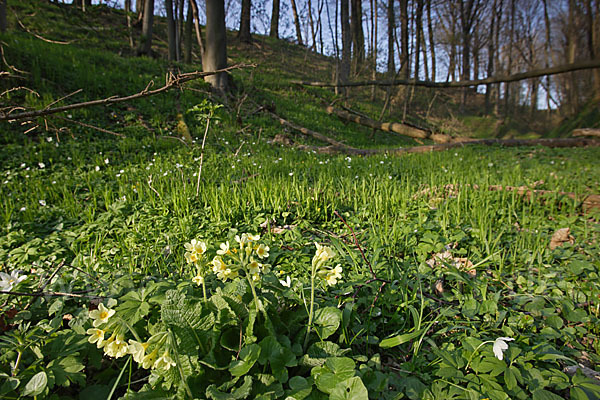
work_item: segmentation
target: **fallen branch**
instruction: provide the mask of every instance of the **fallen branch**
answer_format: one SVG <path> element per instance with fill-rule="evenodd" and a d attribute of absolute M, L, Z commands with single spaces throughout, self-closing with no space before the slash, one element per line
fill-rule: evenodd
<path fill-rule="evenodd" d="M 593 60 L 561 65 L 553 67 L 541 69 L 537 69 L 506 76 L 491 77 L 484 79 L 450 82 L 439 82 L 412 80 L 376 80 L 356 82 L 339 83 L 300 81 L 294 80 L 290 83 L 307 86 L 324 87 L 346 87 L 369 86 L 396 86 L 400 85 L 419 86 L 434 88 L 468 87 L 489 84 L 518 81 L 543 76 L 547 76 L 580 70 L 600 68 L 600 59 Z"/>
<path fill-rule="evenodd" d="M 190 81 L 207 76 L 230 71 L 236 69 L 253 66 L 255 65 L 240 64 L 214 71 L 206 72 L 201 72 L 197 71 L 188 73 L 178 74 L 168 73 L 165 85 L 155 90 L 148 90 L 153 84 L 152 80 L 144 90 L 132 95 L 121 97 L 112 96 L 107 98 L 78 103 L 68 105 L 54 108 L 24 112 L 16 114 L 4 113 L 0 113 L 0 121 L 12 121 L 35 118 L 41 116 L 53 114 L 70 110 L 98 105 L 112 104 L 129 101 L 144 97 L 153 96 L 161 93 Z"/>
<path fill-rule="evenodd" d="M 281 124 L 297 131 L 307 136 L 309 136 L 323 142 L 328 143 L 337 148 L 351 150 L 353 148 L 324 135 L 301 126 L 295 124 L 281 117 L 270 111 L 269 110 L 269 114 Z"/>
<path fill-rule="evenodd" d="M 331 146 L 312 146 L 297 144 L 291 139 L 280 134 L 276 136 L 273 142 L 296 148 L 300 150 L 305 150 L 325 154 L 334 154 L 338 153 L 367 156 L 380 154 L 401 155 L 413 153 L 424 153 L 436 151 L 442 151 L 450 149 L 463 147 L 469 145 L 498 145 L 507 147 L 530 146 L 534 146 L 538 145 L 552 148 L 600 146 L 600 140 L 572 138 L 542 139 L 487 139 L 475 140 L 464 142 L 447 143 L 403 148 L 381 149 L 362 149 L 351 147 L 327 138 L 326 142 L 331 143 Z M 307 130 L 312 133 L 306 133 L 314 137 L 313 133 L 324 136 L 320 134 Z"/>
<path fill-rule="evenodd" d="M 100 296 L 81 294 L 82 293 L 88 293 L 94 290 L 86 290 L 79 293 L 50 292 L 36 292 L 32 293 L 20 292 L 4 291 L 0 291 L 0 294 L 5 294 L 17 296 L 38 297 L 69 297 L 84 298 L 82 297 L 91 298 L 104 298 Z"/>
<path fill-rule="evenodd" d="M 580 128 L 582 129 L 577 129 L 573 130 L 572 135 L 574 137 L 588 136 L 589 137 L 600 137 L 600 129 L 584 128 Z"/>
<path fill-rule="evenodd" d="M 438 133 L 434 133 L 428 130 L 416 127 L 403 123 L 392 122 L 384 123 L 379 122 L 364 116 L 357 115 L 328 106 L 325 110 L 330 114 L 335 115 L 344 120 L 349 121 L 368 127 L 388 132 L 391 132 L 418 139 L 431 139 L 437 143 L 446 143 L 462 141 L 461 139 L 456 139 L 448 135 Z"/>

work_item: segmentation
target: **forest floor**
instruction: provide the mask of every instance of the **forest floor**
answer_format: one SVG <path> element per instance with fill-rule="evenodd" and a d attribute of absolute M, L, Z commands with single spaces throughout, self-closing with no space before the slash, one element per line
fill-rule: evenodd
<path fill-rule="evenodd" d="M 584 201 L 600 191 L 599 148 L 467 146 L 442 152 L 361 157 L 323 154 L 290 148 L 274 140 L 279 134 L 309 146 L 324 144 L 280 125 L 267 111 L 357 149 L 419 146 L 415 140 L 346 123 L 326 113 L 325 106 L 340 100 L 329 90 L 290 86 L 291 79 L 328 80 L 334 67 L 330 60 L 289 43 L 256 36 L 253 45 L 237 44 L 231 35 L 230 64 L 255 64 L 231 72 L 236 92 L 223 106 L 202 82 L 195 81 L 178 90 L 125 103 L 82 108 L 33 120 L 30 124 L 0 122 L 0 397 L 5 398 L 156 398 L 429 399 L 598 399 L 600 390 L 594 371 L 600 371 L 600 210 Z M 28 87 L 3 96 L 3 102 L 35 109 L 97 99 L 138 93 L 153 80 L 155 89 L 163 84 L 170 65 L 161 59 L 132 57 L 123 13 L 99 5 L 85 14 L 65 6 L 36 1 L 9 3 L 28 33 L 9 14 L 12 31 L 0 37 L 5 61 L 19 77 L 1 85 Z M 433 93 L 416 94 L 411 123 L 446 129 L 447 134 L 494 138 L 493 122 L 452 122 L 444 113 L 457 105 L 433 102 Z M 383 103 L 370 101 L 370 88 L 355 92 L 345 106 L 376 119 Z M 164 53 L 164 27 L 156 28 L 157 54 Z M 389 118 L 397 120 L 404 110 L 395 104 Z M 183 73 L 197 70 L 197 65 L 176 64 Z"/>

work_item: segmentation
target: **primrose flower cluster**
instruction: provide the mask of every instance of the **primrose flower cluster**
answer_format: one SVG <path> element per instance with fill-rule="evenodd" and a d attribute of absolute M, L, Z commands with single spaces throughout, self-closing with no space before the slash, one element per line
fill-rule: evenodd
<path fill-rule="evenodd" d="M 330 267 L 325 265 L 327 262 L 335 257 L 335 252 L 329 247 L 320 245 L 315 243 L 317 249 L 313 257 L 312 262 L 313 274 L 320 277 L 330 286 L 336 285 L 338 280 L 342 279 L 342 268 L 340 264 L 338 264 L 334 267 Z"/>
<path fill-rule="evenodd" d="M 142 342 L 135 332 L 128 327 L 122 320 L 115 315 L 116 311 L 107 307 L 101 302 L 97 309 L 89 312 L 89 318 L 91 318 L 93 327 L 87 330 L 87 334 L 89 334 L 88 342 L 96 345 L 98 349 L 103 349 L 105 354 L 110 357 L 119 358 L 128 355 L 132 355 L 133 360 L 139 364 L 145 369 L 154 369 L 165 371 L 176 365 L 169 352 L 167 345 L 168 333 L 162 332 L 152 335 L 146 342 Z M 125 335 L 128 330 L 131 331 L 137 340 L 131 339 L 125 341 Z"/>
<path fill-rule="evenodd" d="M 229 241 L 221 244 L 216 256 L 212 259 L 212 269 L 219 279 L 224 280 L 236 278 L 242 270 L 249 280 L 256 281 L 260 280 L 260 274 L 268 272 L 271 266 L 267 264 L 263 264 L 258 261 L 268 258 L 270 248 L 263 244 L 256 243 L 260 238 L 259 234 L 254 235 L 244 233 L 240 236 L 236 234 L 235 239 L 237 243 L 237 247 L 231 247 Z"/>

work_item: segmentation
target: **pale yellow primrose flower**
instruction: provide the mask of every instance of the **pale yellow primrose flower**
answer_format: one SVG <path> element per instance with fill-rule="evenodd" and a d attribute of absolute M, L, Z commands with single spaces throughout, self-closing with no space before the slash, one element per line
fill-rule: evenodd
<path fill-rule="evenodd" d="M 237 277 L 238 276 L 238 272 L 237 271 L 233 271 L 229 268 L 224 269 L 226 270 L 218 271 L 220 272 L 216 274 L 218 278 L 223 280 L 224 281 L 228 279 L 233 279 Z"/>
<path fill-rule="evenodd" d="M 171 366 L 175 366 L 176 364 L 170 356 L 168 351 L 165 351 L 161 357 L 157 359 L 153 366 L 155 369 L 162 370 L 166 370 L 170 369 Z"/>
<path fill-rule="evenodd" d="M 128 346 L 124 339 L 123 335 L 117 335 L 114 340 L 105 347 L 105 354 L 110 357 L 119 358 L 125 356 L 128 352 Z"/>
<path fill-rule="evenodd" d="M 188 243 L 184 244 L 185 249 L 189 252 L 194 253 L 201 255 L 205 253 L 207 248 L 206 243 L 202 241 L 199 241 L 195 239 L 192 239 L 190 243 Z"/>
<path fill-rule="evenodd" d="M 97 343 L 97 348 L 101 348 L 103 346 L 104 338 L 105 331 L 101 329 L 95 328 L 91 328 L 86 331 L 87 334 L 92 335 L 88 338 L 88 342 L 94 344 L 92 343 Z"/>
<path fill-rule="evenodd" d="M 248 241 L 256 241 L 260 240 L 260 235 L 258 234 L 254 235 L 250 234 L 247 235 Z"/>
<path fill-rule="evenodd" d="M 142 362 L 142 367 L 145 369 L 149 369 L 153 367 L 157 359 L 158 349 L 159 348 L 155 348 L 151 353 L 143 357 Z"/>
<path fill-rule="evenodd" d="M 193 276 L 192 281 L 195 283 L 199 286 L 204 282 L 204 277 L 200 275 L 198 275 L 194 277 Z"/>
<path fill-rule="evenodd" d="M 134 361 L 140 364 L 144 362 L 143 361 L 145 355 L 145 351 L 148 346 L 148 343 L 141 343 L 131 339 L 129 340 L 128 353 L 128 354 L 132 354 Z"/>
<path fill-rule="evenodd" d="M 341 274 L 342 270 L 342 269 L 339 263 L 336 267 L 327 272 L 327 274 L 325 278 L 326 281 L 329 286 L 332 286 L 336 284 L 338 280 L 342 278 Z"/>
<path fill-rule="evenodd" d="M 248 240 L 248 237 L 246 233 L 243 233 L 240 238 L 240 236 L 238 235 L 235 236 L 235 241 L 239 243 L 242 247 Z"/>
<path fill-rule="evenodd" d="M 230 248 L 229 241 L 220 244 L 220 250 L 216 250 L 218 251 L 216 253 L 219 255 L 225 255 L 230 253 Z"/>
<path fill-rule="evenodd" d="M 195 253 L 186 252 L 184 255 L 186 259 L 187 263 L 197 263 L 199 259 L 197 254 Z"/>
<path fill-rule="evenodd" d="M 265 244 L 261 244 L 256 247 L 256 253 L 259 258 L 263 259 L 268 257 L 270 248 L 269 247 L 264 245 Z"/>
<path fill-rule="evenodd" d="M 225 264 L 220 256 L 215 256 L 212 261 L 213 268 L 213 272 L 216 274 L 227 269 L 227 265 Z"/>
<path fill-rule="evenodd" d="M 258 275 L 260 271 L 260 266 L 261 266 L 257 261 L 253 260 L 248 265 L 248 269 L 251 275 Z"/>
<path fill-rule="evenodd" d="M 111 316 L 115 314 L 115 310 L 109 309 L 104 306 L 103 303 L 100 303 L 97 310 L 89 311 L 89 317 L 94 319 L 93 324 L 94 327 L 97 327 L 102 324 L 106 323 Z"/>
<path fill-rule="evenodd" d="M 314 259 L 318 261 L 325 262 L 335 257 L 335 253 L 330 247 L 326 246 L 322 246 L 317 243 L 315 243 L 317 249 L 315 254 Z"/>

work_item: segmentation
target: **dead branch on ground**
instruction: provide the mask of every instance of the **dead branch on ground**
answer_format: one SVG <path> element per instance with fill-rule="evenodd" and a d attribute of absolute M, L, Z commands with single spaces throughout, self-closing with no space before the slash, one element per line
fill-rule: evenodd
<path fill-rule="evenodd" d="M 584 128 L 580 128 L 582 129 L 577 129 L 573 130 L 572 135 L 572 136 L 577 137 L 585 136 L 594 137 L 600 137 L 600 129 Z"/>

